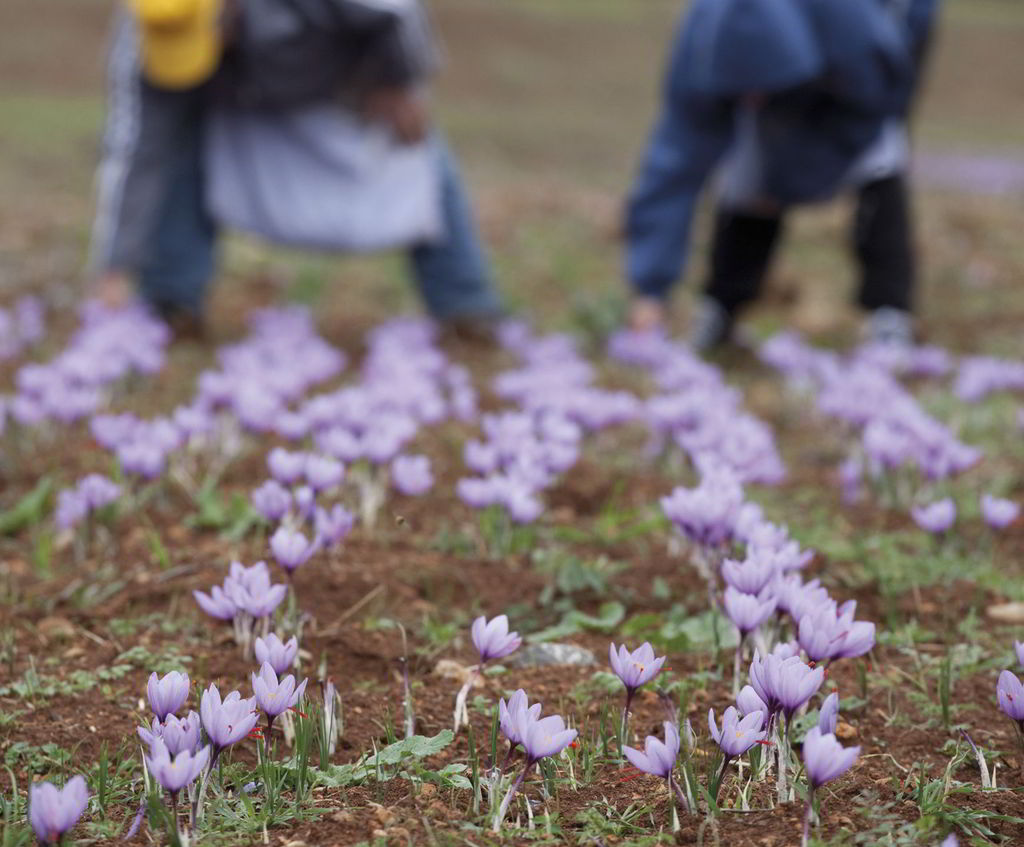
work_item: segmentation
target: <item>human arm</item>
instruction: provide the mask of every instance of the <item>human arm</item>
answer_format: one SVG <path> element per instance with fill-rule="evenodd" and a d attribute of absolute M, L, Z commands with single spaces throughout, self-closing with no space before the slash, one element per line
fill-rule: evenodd
<path fill-rule="evenodd" d="M 634 296 L 647 304 L 640 310 L 649 315 L 653 314 L 655 302 L 666 300 L 671 287 L 682 273 L 687 258 L 689 233 L 699 195 L 708 177 L 730 142 L 732 133 L 732 111 L 726 103 L 680 99 L 669 94 L 650 140 L 647 151 L 629 199 L 626 220 L 626 271 Z"/>

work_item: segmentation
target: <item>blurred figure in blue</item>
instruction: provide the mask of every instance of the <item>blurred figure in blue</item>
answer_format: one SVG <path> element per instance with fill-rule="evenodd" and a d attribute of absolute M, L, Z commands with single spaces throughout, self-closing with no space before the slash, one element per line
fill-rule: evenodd
<path fill-rule="evenodd" d="M 215 272 L 217 230 L 225 226 L 249 231 L 276 243 L 341 251 L 405 248 L 429 314 L 458 328 L 488 325 L 501 310 L 490 270 L 454 160 L 439 133 L 431 129 L 425 86 L 437 62 L 431 36 L 418 0 L 129 0 L 117 23 L 109 59 L 109 102 L 91 252 L 99 296 L 111 303 L 128 298 L 135 286 L 152 306 L 185 332 L 201 326 L 206 290 Z"/>
<path fill-rule="evenodd" d="M 708 279 L 689 334 L 694 348 L 705 351 L 728 341 L 741 308 L 757 297 L 783 227 L 784 212 L 793 206 L 829 200 L 845 189 L 859 194 L 852 243 L 860 268 L 859 303 L 868 313 L 864 329 L 868 341 L 912 344 L 912 294 L 916 277 L 906 174 L 909 158 L 906 122 L 939 0 L 695 0 L 678 30 L 669 61 L 662 109 L 630 198 L 627 215 L 627 273 L 633 294 L 630 323 L 637 330 L 653 329 L 663 323 L 669 291 L 684 269 L 692 218 L 704 184 L 721 164 Z"/>

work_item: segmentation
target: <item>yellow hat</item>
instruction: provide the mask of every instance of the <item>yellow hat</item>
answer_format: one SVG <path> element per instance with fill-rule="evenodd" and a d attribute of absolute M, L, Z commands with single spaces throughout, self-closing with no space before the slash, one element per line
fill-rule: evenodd
<path fill-rule="evenodd" d="M 185 89 L 201 84 L 211 76 L 219 63 L 222 45 L 220 22 L 222 0 L 128 0 L 139 23 L 143 71 L 147 80 L 158 87 L 172 89 Z"/>

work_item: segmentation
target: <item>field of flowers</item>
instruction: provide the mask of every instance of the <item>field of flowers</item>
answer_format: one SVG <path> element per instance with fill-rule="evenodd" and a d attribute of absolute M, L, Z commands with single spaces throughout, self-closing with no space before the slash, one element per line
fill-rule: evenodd
<path fill-rule="evenodd" d="M 1021 791 L 1024 646 L 1012 640 L 1024 607 L 1000 600 L 999 571 L 1020 552 L 1019 469 L 1024 361 L 954 356 L 940 348 L 823 350 L 786 331 L 753 347 L 737 373 L 778 390 L 772 416 L 758 416 L 726 372 L 666 338 L 616 333 L 592 356 L 568 333 L 539 333 L 517 319 L 502 325 L 497 350 L 443 342 L 428 321 L 406 317 L 378 324 L 354 351 L 331 345 L 302 306 L 254 310 L 245 337 L 219 346 L 188 380 L 168 350 L 168 331 L 139 308 L 113 312 L 85 302 L 72 331 L 55 340 L 40 301 L 26 296 L 1 313 L 14 389 L 3 401 L 4 476 L 19 495 L 0 516 L 0 532 L 16 541 L 2 571 L 5 606 L 17 615 L 3 636 L 4 844 L 57 843 L 65 832 L 82 843 L 143 839 L 179 843 L 492 843 L 649 843 L 677 838 L 731 843 L 934 844 L 948 835 L 1011 843 L 1024 825 Z M 779 453 L 785 435 L 801 467 Z"/>
<path fill-rule="evenodd" d="M 677 1 L 437 0 L 451 55 L 439 112 L 466 167 L 512 311 L 493 348 L 446 337 L 415 314 L 391 264 L 270 256 L 230 242 L 205 344 L 172 343 L 166 328 L 135 307 L 114 313 L 84 300 L 76 280 L 100 110 L 98 66 L 107 0 L 11 0 L 0 16 L 0 292 L 0 847 L 41 844 L 364 845 L 827 845 L 833 847 L 1024 844 L 1024 459 L 1024 307 L 1019 196 L 996 197 L 1024 141 L 1020 115 L 1024 17 L 1012 0 L 950 0 L 917 136 L 925 151 L 967 150 L 964 161 L 926 157 L 917 200 L 925 265 L 920 301 L 927 343 L 908 352 L 856 347 L 846 306 L 842 209 L 800 219 L 747 347 L 703 362 L 670 337 L 641 338 L 616 330 L 622 297 L 615 215 L 656 96 L 653 52 L 677 11 Z"/>

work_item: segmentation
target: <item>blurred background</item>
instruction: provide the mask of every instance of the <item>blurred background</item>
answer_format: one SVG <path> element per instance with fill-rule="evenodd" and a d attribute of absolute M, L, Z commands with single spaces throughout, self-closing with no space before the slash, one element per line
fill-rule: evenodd
<path fill-rule="evenodd" d="M 437 114 L 461 160 L 507 297 L 543 325 L 599 331 L 614 326 L 625 298 L 618 231 L 622 202 L 651 123 L 670 32 L 682 5 L 676 0 L 431 0 L 429 7 L 446 49 L 446 65 L 436 88 Z M 1024 5 L 1020 0 L 947 0 L 915 124 L 918 228 L 924 262 L 920 309 L 927 338 L 957 349 L 1020 356 L 1024 306 Z M 113 5 L 112 0 L 4 0 L 0 5 L 0 299 L 32 288 L 69 303 L 81 293 L 102 115 L 105 47 Z M 343 259 L 275 251 L 239 237 L 231 240 L 211 308 L 216 332 L 231 332 L 248 306 L 284 297 L 314 304 L 324 319 L 356 332 L 396 311 L 417 308 L 397 257 Z M 771 284 L 771 294 L 752 316 L 764 331 L 787 322 L 828 338 L 851 337 L 856 322 L 848 302 L 854 274 L 844 252 L 848 215 L 840 203 L 799 212 Z M 701 277 L 704 252 L 697 247 L 689 276 Z M 693 285 L 679 299 L 677 313 L 685 314 Z"/>

